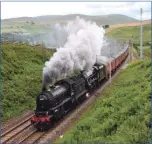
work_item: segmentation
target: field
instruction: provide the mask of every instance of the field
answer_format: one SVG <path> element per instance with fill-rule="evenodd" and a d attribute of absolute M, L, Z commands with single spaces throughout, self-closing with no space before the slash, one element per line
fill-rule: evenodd
<path fill-rule="evenodd" d="M 44 66 L 45 61 L 48 60 L 53 53 L 53 51 L 41 49 L 40 46 L 34 47 L 26 45 L 20 45 L 8 43 L 3 43 L 2 46 L 2 84 L 3 82 L 2 89 L 3 94 L 2 99 L 2 120 L 4 121 L 12 117 L 20 114 L 26 110 L 30 110 L 35 108 L 35 99 L 41 90 L 42 84 L 42 70 Z"/>
<path fill-rule="evenodd" d="M 108 33 L 117 28 L 124 27 L 131 27 L 140 26 L 141 22 L 140 24 L 140 20 L 139 22 L 135 22 L 131 23 L 120 24 L 110 25 L 110 26 L 107 30 L 106 28 L 106 33 Z M 151 20 L 146 20 L 142 21 L 142 24 L 144 25 L 151 24 Z"/>
<path fill-rule="evenodd" d="M 128 142 L 132 143 L 139 142 L 150 142 L 150 63 L 147 59 L 147 61 L 141 61 L 143 62 L 136 61 L 129 66 L 126 70 L 123 70 L 116 80 L 113 81 L 110 87 L 106 88 L 99 98 L 94 102 L 83 116 L 80 121 L 77 122 L 65 135 L 62 139 L 57 140 L 57 142 L 104 142 Z"/>

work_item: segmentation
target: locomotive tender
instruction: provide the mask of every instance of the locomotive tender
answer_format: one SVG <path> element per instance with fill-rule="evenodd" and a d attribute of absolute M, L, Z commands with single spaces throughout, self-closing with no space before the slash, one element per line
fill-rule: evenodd
<path fill-rule="evenodd" d="M 31 123 L 39 130 L 45 130 L 50 128 L 52 124 L 60 119 L 69 111 L 80 101 L 88 97 L 90 92 L 99 86 L 103 79 L 107 79 L 109 78 L 110 70 L 110 63 L 111 65 L 111 73 L 113 73 L 121 64 L 126 58 L 128 54 L 128 45 L 123 51 L 116 56 L 110 58 L 110 62 L 102 60 L 98 63 L 94 64 L 93 68 L 89 72 L 83 71 L 77 76 L 76 76 L 69 78 L 60 80 L 57 82 L 47 90 L 44 90 L 37 96 L 36 101 L 36 105 L 35 116 L 31 118 Z"/>

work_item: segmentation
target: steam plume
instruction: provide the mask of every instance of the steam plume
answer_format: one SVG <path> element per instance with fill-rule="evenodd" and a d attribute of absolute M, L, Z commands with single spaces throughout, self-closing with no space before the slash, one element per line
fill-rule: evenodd
<path fill-rule="evenodd" d="M 101 46 L 102 48 L 104 34 L 105 32 L 103 28 L 96 25 L 95 23 L 87 22 L 82 19 L 78 17 L 73 21 L 69 22 L 64 28 L 68 35 L 67 40 L 64 45 L 63 47 L 58 48 L 56 53 L 50 59 L 50 60 L 45 63 L 45 67 L 43 69 L 43 88 L 47 86 L 48 84 L 53 82 L 54 80 L 58 80 L 72 73 L 76 70 L 85 70 L 87 71 L 92 68 L 92 67 L 96 60 L 96 56 L 101 54 Z"/>

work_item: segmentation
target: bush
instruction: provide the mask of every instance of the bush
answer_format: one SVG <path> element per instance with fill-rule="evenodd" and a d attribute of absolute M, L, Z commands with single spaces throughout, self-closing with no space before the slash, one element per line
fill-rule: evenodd
<path fill-rule="evenodd" d="M 14 116 L 21 114 L 23 111 L 33 109 L 35 108 L 35 99 L 41 90 L 42 78 L 42 69 L 46 60 L 49 60 L 50 56 L 54 53 L 50 50 L 40 49 L 40 47 L 35 47 L 35 49 L 31 46 L 20 44 L 3 43 L 2 46 L 2 84 L 3 82 L 2 89 L 3 93 L 2 98 L 2 104 L 3 110 L 2 108 L 3 121 L 4 121 Z"/>

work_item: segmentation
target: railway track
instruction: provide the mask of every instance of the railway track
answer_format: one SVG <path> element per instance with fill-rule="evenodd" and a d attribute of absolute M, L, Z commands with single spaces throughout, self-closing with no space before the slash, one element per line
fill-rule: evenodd
<path fill-rule="evenodd" d="M 15 121 L 15 120 L 11 123 L 3 127 L 2 126 L 1 133 L 1 143 L 7 143 L 17 135 L 19 134 L 17 133 L 20 133 L 31 126 L 31 124 L 30 120 L 33 115 L 34 115 L 32 111 L 31 113 L 29 113 L 27 114 Z"/>
<path fill-rule="evenodd" d="M 13 128 L 11 127 L 15 127 L 13 126 L 20 123 L 34 114 L 33 111 L 28 111 L 26 112 L 21 116 L 16 117 L 10 120 L 5 123 L 3 123 L 1 129 L 1 134 L 2 132 L 1 136 L 5 133 L 7 133 L 5 132 L 9 130 Z"/>
<path fill-rule="evenodd" d="M 9 141 L 9 143 L 18 144 L 23 144 L 25 142 L 29 144 L 32 144 L 40 138 L 43 134 L 43 133 L 36 131 L 38 130 L 34 128 L 32 124 L 30 127 L 24 130 L 20 133 L 14 138 Z"/>
<path fill-rule="evenodd" d="M 31 119 L 34 115 L 34 113 L 32 112 L 27 114 L 26 114 L 17 120 L 15 120 L 11 123 L 3 127 L 2 126 L 1 132 L 2 130 L 1 139 L 1 143 L 3 144 L 7 144 L 11 143 L 16 144 L 21 144 L 25 142 L 29 144 L 33 144 L 37 142 L 46 132 L 41 132 L 37 131 L 37 129 L 33 127 L 33 126 L 30 121 Z M 13 126 L 10 125 L 14 124 L 13 125 Z M 15 123 L 16 121 L 16 125 Z"/>
<path fill-rule="evenodd" d="M 30 134 L 21 141 L 20 140 L 19 144 L 26 142 L 24 143 L 33 144 L 34 144 L 38 142 L 39 140 L 46 132 L 44 132 L 34 131 L 34 132 Z"/>

